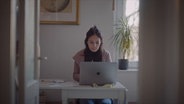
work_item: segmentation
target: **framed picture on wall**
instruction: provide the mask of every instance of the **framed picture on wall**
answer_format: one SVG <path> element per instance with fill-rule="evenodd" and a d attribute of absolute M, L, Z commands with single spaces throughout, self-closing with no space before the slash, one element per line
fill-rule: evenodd
<path fill-rule="evenodd" d="M 41 0 L 40 3 L 40 23 L 43 24 L 53 24 L 70 25 L 78 25 L 79 23 L 79 0 Z"/>

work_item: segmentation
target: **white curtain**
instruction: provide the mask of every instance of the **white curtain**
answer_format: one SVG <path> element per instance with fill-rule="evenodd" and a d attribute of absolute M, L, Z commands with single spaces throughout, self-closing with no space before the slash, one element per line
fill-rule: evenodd
<path fill-rule="evenodd" d="M 184 85 L 183 83 L 184 73 L 182 73 L 184 69 L 184 37 L 182 33 L 184 33 L 184 24 L 182 18 L 184 13 L 182 0 L 140 0 L 140 32 L 139 34 L 140 38 L 139 48 L 140 46 L 139 57 L 139 65 L 138 84 L 139 88 L 138 97 L 138 103 L 141 104 L 184 104 Z"/>

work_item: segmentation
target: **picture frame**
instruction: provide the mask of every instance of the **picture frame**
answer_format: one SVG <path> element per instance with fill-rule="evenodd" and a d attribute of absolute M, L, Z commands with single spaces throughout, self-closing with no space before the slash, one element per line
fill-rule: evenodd
<path fill-rule="evenodd" d="M 79 0 L 41 0 L 40 3 L 40 23 L 43 24 L 50 24 L 67 25 L 79 25 Z"/>

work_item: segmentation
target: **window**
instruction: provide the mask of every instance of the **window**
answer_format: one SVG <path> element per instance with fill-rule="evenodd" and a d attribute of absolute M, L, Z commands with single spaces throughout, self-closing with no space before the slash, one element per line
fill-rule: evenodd
<path fill-rule="evenodd" d="M 128 24 L 132 26 L 133 26 L 132 33 L 135 39 L 133 46 L 133 51 L 130 57 L 129 56 L 130 64 L 131 64 L 130 67 L 132 66 L 133 67 L 137 67 L 138 57 L 138 48 L 139 50 L 138 43 L 138 37 L 139 21 L 139 10 L 138 12 L 139 6 L 139 0 L 115 0 L 115 4 L 114 17 L 114 24 L 116 24 L 117 24 L 120 18 L 123 17 L 129 17 L 129 21 Z M 116 58 L 114 59 L 116 59 L 120 58 L 116 55 L 115 54 Z M 117 25 L 114 25 L 114 31 L 116 27 L 116 26 Z"/>

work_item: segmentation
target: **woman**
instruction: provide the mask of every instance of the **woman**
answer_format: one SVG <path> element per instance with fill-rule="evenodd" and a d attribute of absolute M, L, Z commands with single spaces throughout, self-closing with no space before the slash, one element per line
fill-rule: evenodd
<path fill-rule="evenodd" d="M 85 43 L 85 49 L 83 49 L 78 52 L 77 53 L 73 58 L 74 60 L 74 67 L 73 78 L 75 81 L 79 81 L 80 79 L 79 80 L 80 69 L 80 65 L 79 67 L 80 62 L 86 61 L 90 62 L 91 61 L 95 61 L 99 62 L 102 61 L 106 61 L 110 62 L 111 61 L 111 57 L 109 52 L 106 50 L 102 48 L 102 46 L 103 42 L 102 37 L 100 32 L 96 26 L 94 26 L 90 28 L 87 33 L 86 36 L 84 43 Z M 111 99 L 97 99 L 99 100 L 92 99 L 88 99 L 86 100 L 80 100 L 80 102 L 84 102 L 82 103 L 86 104 L 87 101 L 87 104 L 112 104 L 112 103 Z"/>

